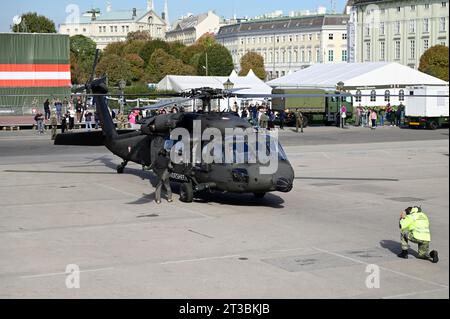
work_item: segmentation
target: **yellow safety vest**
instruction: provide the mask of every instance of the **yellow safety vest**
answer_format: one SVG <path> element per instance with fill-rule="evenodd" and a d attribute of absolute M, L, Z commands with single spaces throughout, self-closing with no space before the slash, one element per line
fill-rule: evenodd
<path fill-rule="evenodd" d="M 429 225 L 429 220 L 426 214 L 422 212 L 416 212 L 418 211 L 412 213 L 405 218 L 400 221 L 402 231 L 407 231 L 412 232 L 414 238 L 418 240 L 425 241 L 431 241 L 431 235 Z"/>

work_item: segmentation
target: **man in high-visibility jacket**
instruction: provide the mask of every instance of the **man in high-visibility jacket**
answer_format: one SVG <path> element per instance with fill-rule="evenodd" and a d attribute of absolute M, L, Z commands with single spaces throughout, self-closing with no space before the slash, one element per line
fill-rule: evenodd
<path fill-rule="evenodd" d="M 400 219 L 401 238 L 402 252 L 397 256 L 406 259 L 408 258 L 409 241 L 418 244 L 418 258 L 432 261 L 434 263 L 439 262 L 438 253 L 435 249 L 429 253 L 429 246 L 431 239 L 429 224 L 429 220 L 426 214 L 422 212 L 421 208 L 417 207 L 409 207 L 401 214 Z"/>

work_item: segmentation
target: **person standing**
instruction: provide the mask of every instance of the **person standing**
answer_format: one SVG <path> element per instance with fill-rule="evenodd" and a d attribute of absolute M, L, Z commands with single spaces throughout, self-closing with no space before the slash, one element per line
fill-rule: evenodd
<path fill-rule="evenodd" d="M 57 115 L 53 112 L 50 119 L 50 123 L 52 131 L 51 139 L 54 140 L 55 140 L 57 134 L 57 130 L 58 122 Z"/>
<path fill-rule="evenodd" d="M 77 123 L 81 123 L 82 119 L 83 107 L 82 102 L 80 97 L 78 97 L 76 102 L 75 109 L 76 113 Z"/>
<path fill-rule="evenodd" d="M 65 113 L 63 116 L 62 114 L 61 123 L 61 134 L 64 134 L 67 129 L 67 117 Z"/>
<path fill-rule="evenodd" d="M 170 184 L 170 174 L 169 170 L 172 169 L 171 161 L 167 151 L 163 148 L 159 153 L 151 167 L 157 176 L 158 178 L 158 182 L 156 187 L 155 196 L 155 200 L 157 204 L 161 204 L 161 197 L 162 187 L 164 186 L 166 190 L 167 194 L 167 199 L 170 204 L 173 201 L 172 196 L 172 190 Z"/>
<path fill-rule="evenodd" d="M 71 107 L 68 112 L 69 124 L 69 131 L 72 131 L 74 129 L 75 125 L 75 112 Z"/>
<path fill-rule="evenodd" d="M 279 114 L 280 124 L 280 129 L 284 130 L 284 126 L 286 118 L 286 112 L 283 110 L 281 110 Z"/>
<path fill-rule="evenodd" d="M 340 111 L 340 119 L 341 117 L 340 125 L 342 129 L 344 129 L 346 124 L 345 122 L 347 117 L 347 109 L 345 105 L 342 105 Z"/>
<path fill-rule="evenodd" d="M 88 132 L 89 130 L 89 133 L 92 129 L 92 113 L 88 110 L 89 111 L 86 111 L 85 118 L 86 128 Z"/>
<path fill-rule="evenodd" d="M 377 119 L 378 117 L 377 112 L 374 108 L 371 112 L 370 118 L 371 120 L 372 126 L 371 124 L 371 129 L 376 129 L 377 127 Z"/>
<path fill-rule="evenodd" d="M 438 253 L 435 249 L 429 253 L 429 247 L 431 240 L 430 225 L 428 216 L 424 213 L 420 207 L 410 207 L 401 213 L 399 225 L 401 232 L 401 244 L 402 252 L 397 256 L 404 259 L 408 258 L 409 241 L 418 244 L 418 258 L 431 261 L 436 264 L 439 260 Z"/>
<path fill-rule="evenodd" d="M 296 109 L 295 113 L 296 123 L 296 133 L 299 133 L 299 128 L 301 129 L 301 133 L 304 133 L 304 117 L 300 109 Z"/>
<path fill-rule="evenodd" d="M 56 115 L 58 123 L 61 122 L 62 112 L 62 110 L 63 106 L 61 101 L 59 100 L 58 99 L 55 103 Z"/>
<path fill-rule="evenodd" d="M 35 119 L 37 125 L 37 129 L 39 134 L 44 134 L 44 120 L 45 120 L 44 116 L 40 110 L 38 110 L 36 114 L 34 119 Z"/>
<path fill-rule="evenodd" d="M 380 110 L 379 114 L 380 120 L 380 126 L 384 126 L 385 119 L 386 113 L 384 107 L 381 107 Z"/>
<path fill-rule="evenodd" d="M 49 99 L 45 99 L 47 100 L 44 103 L 44 107 L 45 119 L 44 119 L 45 121 L 49 120 L 51 115 L 50 108 L 50 103 Z"/>
<path fill-rule="evenodd" d="M 361 103 L 356 109 L 355 125 L 356 127 L 360 126 L 361 120 L 361 112 L 362 114 Z"/>

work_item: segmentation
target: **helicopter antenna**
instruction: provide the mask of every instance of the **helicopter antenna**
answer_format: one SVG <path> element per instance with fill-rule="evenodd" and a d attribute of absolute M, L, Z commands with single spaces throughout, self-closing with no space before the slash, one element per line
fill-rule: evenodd
<path fill-rule="evenodd" d="M 96 49 L 95 54 L 92 71 L 89 79 L 85 86 L 86 92 L 87 94 L 91 93 L 91 88 L 90 86 L 91 84 L 94 80 L 96 68 L 98 63 L 100 49 Z M 84 104 L 84 110 L 88 109 L 87 108 L 87 96 L 86 96 Z"/>

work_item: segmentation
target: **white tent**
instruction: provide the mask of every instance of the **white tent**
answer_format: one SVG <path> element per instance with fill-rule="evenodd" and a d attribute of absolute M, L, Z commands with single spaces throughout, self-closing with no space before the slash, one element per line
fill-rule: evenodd
<path fill-rule="evenodd" d="M 287 87 L 335 89 L 338 82 L 343 82 L 346 88 L 371 87 L 380 88 L 403 87 L 417 85 L 430 85 L 437 86 L 448 85 L 448 83 L 439 79 L 398 63 L 380 62 L 372 63 L 349 63 L 327 64 L 316 64 L 286 76 L 267 82 L 272 87 Z"/>
<path fill-rule="evenodd" d="M 229 77 L 211 76 L 181 76 L 169 75 L 159 82 L 157 86 L 158 90 L 165 91 L 170 91 L 181 92 L 193 89 L 207 87 L 217 89 L 224 89 L 224 83 L 229 79 L 234 85 L 234 90 L 239 90 L 238 93 L 249 94 L 247 93 L 258 94 L 271 94 L 272 88 L 256 76 L 251 69 L 247 76 L 243 77 L 238 75 L 234 70 Z"/>
<path fill-rule="evenodd" d="M 289 75 L 267 82 L 272 88 L 315 88 L 329 90 L 336 90 L 338 82 L 343 82 L 345 89 L 349 91 L 354 95 L 362 95 L 357 100 L 356 97 L 354 103 L 372 107 L 385 105 L 389 103 L 397 106 L 400 102 L 404 102 L 404 98 L 399 96 L 405 95 L 405 88 L 411 86 L 448 86 L 448 82 L 444 81 L 408 67 L 397 63 L 381 62 L 376 62 L 372 63 L 349 63 L 327 64 L 317 64 Z M 369 97 L 372 93 L 376 93 L 374 98 Z"/>

